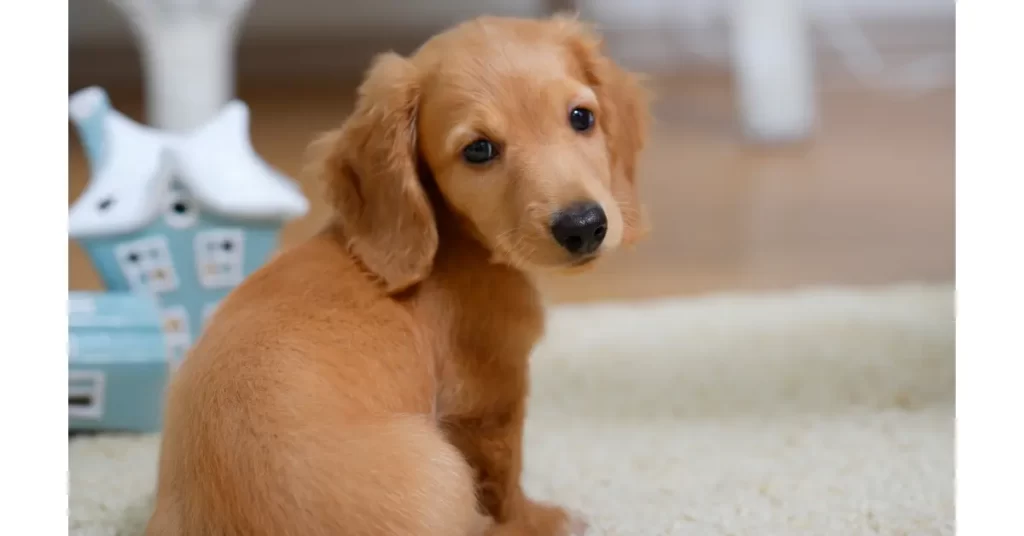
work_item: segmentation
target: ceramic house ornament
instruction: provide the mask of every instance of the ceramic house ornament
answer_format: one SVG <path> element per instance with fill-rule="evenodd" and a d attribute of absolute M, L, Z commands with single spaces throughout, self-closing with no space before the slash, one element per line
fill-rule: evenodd
<path fill-rule="evenodd" d="M 265 261 L 274 249 L 283 222 L 306 214 L 309 205 L 296 183 L 274 170 L 257 155 L 250 143 L 248 108 L 240 101 L 231 101 L 212 119 L 188 133 L 168 132 L 141 125 L 112 108 L 103 89 L 91 86 L 70 96 L 69 113 L 78 130 L 90 164 L 91 178 L 87 188 L 69 210 L 69 237 L 82 243 L 109 291 L 135 291 L 154 295 L 160 306 L 171 364 L 179 363 L 220 299 Z"/>

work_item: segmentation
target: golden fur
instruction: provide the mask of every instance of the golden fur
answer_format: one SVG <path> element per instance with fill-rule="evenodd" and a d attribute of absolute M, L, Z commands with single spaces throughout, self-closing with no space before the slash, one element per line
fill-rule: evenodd
<path fill-rule="evenodd" d="M 319 139 L 314 164 L 328 185 L 337 216 L 320 234 L 278 256 L 237 288 L 225 301 L 169 387 L 156 507 L 147 529 L 148 536 L 309 536 L 332 535 L 373 536 L 565 535 L 582 533 L 586 525 L 560 508 L 527 499 L 520 486 L 528 356 L 543 330 L 542 304 L 528 274 L 541 270 L 572 270 L 578 263 L 551 237 L 551 215 L 579 199 L 599 202 L 607 215 L 607 233 L 598 255 L 635 241 L 642 231 L 634 173 L 647 122 L 647 98 L 636 79 L 601 54 L 599 37 L 571 17 L 542 20 L 483 18 L 464 23 L 428 41 L 409 58 L 383 53 L 368 70 L 354 112 L 339 129 Z M 481 167 L 461 160 L 463 146 L 481 136 L 501 142 L 501 156 Z M 594 111 L 596 128 L 580 133 L 567 125 L 568 110 L 581 104 Z"/>

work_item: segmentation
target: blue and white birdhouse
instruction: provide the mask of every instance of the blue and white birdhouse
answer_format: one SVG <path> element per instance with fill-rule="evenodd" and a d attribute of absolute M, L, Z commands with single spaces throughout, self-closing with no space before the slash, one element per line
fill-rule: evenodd
<path fill-rule="evenodd" d="M 163 402 L 170 372 L 167 360 L 167 353 L 158 303 L 148 294 L 122 292 L 71 292 L 68 303 L 69 329 L 69 430 L 105 430 L 149 432 L 159 430 L 162 418 Z"/>
<path fill-rule="evenodd" d="M 89 161 L 91 177 L 87 188 L 69 210 L 69 237 L 83 245 L 109 291 L 145 292 L 154 295 L 159 303 L 172 366 L 179 363 L 222 297 L 270 257 L 284 221 L 305 215 L 309 204 L 296 183 L 274 170 L 257 155 L 250 143 L 248 106 L 238 100 L 231 102 L 215 117 L 193 132 L 183 134 L 161 131 L 137 123 L 112 108 L 104 90 L 92 86 L 70 95 L 69 114 L 78 130 Z"/>

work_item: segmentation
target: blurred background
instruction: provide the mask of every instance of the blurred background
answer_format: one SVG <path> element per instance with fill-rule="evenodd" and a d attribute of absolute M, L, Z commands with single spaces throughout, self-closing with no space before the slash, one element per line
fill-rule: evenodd
<path fill-rule="evenodd" d="M 567 8 L 600 25 L 611 54 L 629 68 L 648 73 L 657 96 L 654 125 L 641 170 L 642 191 L 654 232 L 632 252 L 613 257 L 585 276 L 544 280 L 543 287 L 553 301 L 629 299 L 828 284 L 875 284 L 912 281 L 950 281 L 954 274 L 954 2 L 950 0 L 523 0 L 254 0 L 238 31 L 235 91 L 252 109 L 252 140 L 257 151 L 273 166 L 299 180 L 312 205 L 309 215 L 286 226 L 281 239 L 286 247 L 316 231 L 328 215 L 319 186 L 299 176 L 305 147 L 315 134 L 340 124 L 351 106 L 354 88 L 373 54 L 390 49 L 408 53 L 430 35 L 454 23 L 483 14 L 539 17 Z M 125 16 L 107 0 L 70 1 L 70 92 L 89 85 L 104 86 L 117 110 L 145 121 L 145 69 Z M 78 245 L 70 243 L 70 289 L 100 289 L 102 283 Z M 88 167 L 77 137 L 69 125 L 70 203 L 81 193 L 88 179 Z"/>

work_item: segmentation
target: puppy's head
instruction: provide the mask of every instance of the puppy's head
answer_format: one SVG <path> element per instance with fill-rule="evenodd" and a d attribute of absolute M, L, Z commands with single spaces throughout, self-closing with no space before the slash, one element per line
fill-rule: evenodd
<path fill-rule="evenodd" d="M 646 94 L 633 75 L 621 69 L 602 53 L 600 39 L 579 21 L 561 17 L 548 20 L 485 18 L 463 24 L 426 42 L 410 59 L 389 53 L 377 57 L 359 91 L 356 109 L 343 126 L 320 142 L 327 152 L 320 161 L 353 253 L 384 281 L 390 291 L 405 289 L 428 275 L 438 243 L 438 232 L 424 183 L 433 180 L 448 210 L 492 253 L 495 260 L 525 270 L 559 270 L 582 266 L 623 244 L 635 241 L 643 231 L 635 179 L 636 159 L 643 145 L 648 116 Z"/>

